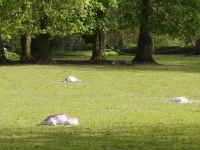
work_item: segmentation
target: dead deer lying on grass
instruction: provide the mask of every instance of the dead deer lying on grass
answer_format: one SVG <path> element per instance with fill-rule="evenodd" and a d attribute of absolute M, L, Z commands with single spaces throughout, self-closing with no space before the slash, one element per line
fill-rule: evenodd
<path fill-rule="evenodd" d="M 67 76 L 69 77 L 65 78 L 64 82 L 83 82 L 83 80 L 80 80 L 72 76 Z"/>
<path fill-rule="evenodd" d="M 60 125 L 78 125 L 79 123 L 78 124 L 78 119 L 72 116 L 65 114 L 54 114 L 56 115 L 51 115 L 45 118 L 42 122 L 42 124 L 47 125 L 55 125 L 53 126 Z"/>

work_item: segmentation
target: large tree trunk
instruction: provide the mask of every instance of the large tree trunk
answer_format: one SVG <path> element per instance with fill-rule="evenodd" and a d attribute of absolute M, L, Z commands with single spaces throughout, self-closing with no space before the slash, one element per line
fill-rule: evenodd
<path fill-rule="evenodd" d="M 195 43 L 194 55 L 200 55 L 200 39 L 197 39 Z"/>
<path fill-rule="evenodd" d="M 152 56 L 152 53 L 154 50 L 152 38 L 149 31 L 146 32 L 142 31 L 144 32 L 140 32 L 138 41 L 138 45 L 135 58 L 134 57 L 133 62 L 140 63 L 156 63 Z"/>
<path fill-rule="evenodd" d="M 51 63 L 52 61 L 52 59 L 50 53 L 50 49 L 51 51 L 50 46 L 50 34 L 41 34 L 39 38 L 39 53 L 36 63 L 40 64 L 47 63 Z"/>
<path fill-rule="evenodd" d="M 22 48 L 21 59 L 23 61 L 30 60 L 34 59 L 31 57 L 31 36 L 27 34 L 25 34 L 21 36 L 21 50 Z"/>
<path fill-rule="evenodd" d="M 151 9 L 150 0 L 142 0 L 142 6 L 143 4 L 142 11 L 143 21 L 141 23 L 140 27 L 140 31 L 139 36 L 137 49 L 135 58 L 133 60 L 134 63 L 156 63 L 152 56 L 153 48 L 154 50 L 153 42 L 150 31 L 148 30 L 151 30 L 147 28 L 147 25 L 150 20 Z"/>
<path fill-rule="evenodd" d="M 92 55 L 90 59 L 91 60 L 106 60 L 105 53 L 105 49 L 106 45 L 107 35 L 102 33 L 97 33 L 99 34 L 89 35 L 82 35 L 82 37 L 87 45 L 88 44 L 90 43 L 93 44 L 93 48 Z"/>
<path fill-rule="evenodd" d="M 51 50 L 51 46 L 50 44 L 51 38 L 49 33 L 43 33 L 45 34 L 40 34 L 39 37 L 39 50 L 38 59 L 37 57 L 36 63 L 41 64 L 45 64 L 52 63 L 52 60 L 50 52 Z M 44 29 L 46 29 L 46 27 L 48 23 L 49 19 L 47 15 L 45 13 L 43 9 L 45 8 L 42 8 L 40 19 L 40 26 L 41 30 Z"/>
<path fill-rule="evenodd" d="M 0 62 L 3 61 L 7 61 L 8 60 L 5 55 L 4 48 L 3 39 L 1 35 L 0 36 Z"/>
<path fill-rule="evenodd" d="M 92 56 L 91 56 L 90 60 L 106 60 L 105 53 L 106 40 L 107 38 L 106 34 L 96 34 L 95 37 L 95 41 L 93 45 L 94 45 L 93 50 Z"/>

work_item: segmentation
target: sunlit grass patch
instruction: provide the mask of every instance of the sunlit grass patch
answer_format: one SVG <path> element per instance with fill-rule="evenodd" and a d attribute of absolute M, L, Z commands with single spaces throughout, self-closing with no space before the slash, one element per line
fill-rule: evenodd
<path fill-rule="evenodd" d="M 199 79 L 199 60 L 195 58 L 178 59 L 181 57 L 175 57 L 154 56 L 162 65 L 121 66 L 103 65 L 26 65 L 8 65 L 0 67 L 1 75 L 0 81 L 1 85 L 0 91 L 1 95 L 0 108 L 0 129 L 0 143 L 1 149 L 63 149 L 157 149 L 199 149 L 200 128 L 199 122 L 200 103 L 181 104 L 167 103 L 169 99 L 179 96 L 183 96 L 189 99 L 193 99 L 200 100 Z M 66 113 L 79 119 L 80 125 L 67 127 L 59 126 L 50 126 L 38 125 L 49 114 Z M 68 75 L 72 75 L 84 81 L 79 83 L 66 83 L 62 82 Z M 171 63 L 174 59 L 179 65 Z"/>

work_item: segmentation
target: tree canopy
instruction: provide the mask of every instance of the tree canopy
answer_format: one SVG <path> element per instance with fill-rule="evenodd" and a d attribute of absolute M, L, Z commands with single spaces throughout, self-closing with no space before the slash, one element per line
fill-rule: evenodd
<path fill-rule="evenodd" d="M 186 0 L 148 0 L 148 4 L 151 9 L 146 15 L 151 17 L 149 18 L 151 18 L 145 28 L 155 34 L 166 34 L 174 36 L 188 36 L 192 35 L 195 36 L 199 36 L 199 32 L 198 28 L 200 24 L 200 5 L 198 1 L 199 0 L 184 1 Z M 122 9 L 121 13 L 122 12 L 124 20 L 123 19 L 126 28 L 130 28 L 133 29 L 136 27 L 138 27 L 143 20 L 144 19 L 142 15 L 141 14 L 142 5 L 141 0 L 134 0 L 136 1 L 128 0 L 120 0 L 119 4 Z"/>
<path fill-rule="evenodd" d="M 184 38 L 188 38 L 192 36 L 194 37 L 199 35 L 198 27 L 200 22 L 199 13 L 200 15 L 200 6 L 197 0 L 193 0 L 189 2 L 184 0 L 171 0 L 167 1 L 163 0 L 138 0 L 134 1 L 130 0 L 122 0 L 118 2 L 124 19 L 123 25 L 127 28 L 129 28 L 133 31 L 140 26 L 140 32 L 138 42 L 138 46 L 136 56 L 133 60 L 139 62 L 154 62 L 151 55 L 153 45 L 151 38 L 151 34 L 158 35 L 163 34 L 167 34 L 173 36 L 179 36 Z"/>
<path fill-rule="evenodd" d="M 127 29 L 135 33 L 148 32 L 149 36 L 152 34 L 157 35 L 167 34 L 171 36 L 178 36 L 184 38 L 195 37 L 199 37 L 200 13 L 200 5 L 197 0 L 192 0 L 188 1 L 182 0 L 119 0 L 40 0 L 42 1 L 34 0 L 0 0 L 0 33 L 3 38 L 10 38 L 14 34 L 24 35 L 25 34 L 36 35 L 49 34 L 49 38 L 56 36 L 63 36 L 75 33 L 86 35 L 96 35 L 101 36 L 97 34 L 106 34 L 110 32 L 117 32 Z M 94 40 L 107 40 L 105 38 L 97 38 Z M 139 57 L 146 55 L 146 52 L 142 52 Z M 138 54 L 143 50 L 138 48 Z M 153 50 L 148 50 L 149 55 L 151 55 L 149 52 Z M 140 40 L 145 40 L 143 39 L 137 38 Z M 103 49 L 96 53 L 101 52 Z"/>

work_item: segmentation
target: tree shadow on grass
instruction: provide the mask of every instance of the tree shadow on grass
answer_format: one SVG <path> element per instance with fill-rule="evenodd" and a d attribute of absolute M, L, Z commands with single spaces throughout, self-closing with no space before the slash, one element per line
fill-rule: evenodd
<path fill-rule="evenodd" d="M 200 147 L 199 139 L 200 135 L 200 128 L 196 125 L 183 125 L 179 127 L 178 125 L 169 125 L 155 124 L 137 125 L 132 124 L 123 126 L 117 125 L 113 127 L 107 127 L 99 129 L 93 127 L 75 126 L 71 127 L 55 126 L 36 126 L 28 128 L 14 128 L 10 129 L 8 128 L 0 130 L 1 138 L 0 136 L 1 143 L 0 145 L 1 149 L 10 149 L 8 150 L 17 149 L 30 149 L 45 150 L 43 149 L 54 150 L 56 149 L 63 150 L 67 149 L 72 150 L 81 150 L 96 149 L 100 150 L 111 149 L 111 150 L 118 149 L 133 149 L 135 150 L 140 149 L 144 150 L 151 149 L 164 149 L 168 150 L 177 149 L 199 149 Z"/>
<path fill-rule="evenodd" d="M 147 71 L 154 71 L 161 72 L 159 71 L 172 72 L 184 72 L 191 73 L 195 72 L 196 73 L 200 73 L 200 62 L 197 63 L 199 64 L 193 65 L 179 65 L 161 64 L 141 64 L 125 65 L 124 66 L 122 62 L 122 65 L 112 65 L 113 60 L 104 60 L 100 61 L 90 60 L 58 60 L 54 62 L 49 64 L 42 64 L 45 65 L 53 65 L 57 66 L 68 67 L 68 65 L 73 66 L 79 66 L 85 68 L 95 68 L 95 71 L 100 71 L 103 69 L 124 71 L 128 70 Z M 27 62 L 19 61 L 10 61 L 8 62 L 0 63 L 0 66 L 8 66 L 6 67 L 13 66 L 21 66 L 34 65 L 36 64 L 32 61 Z"/>

